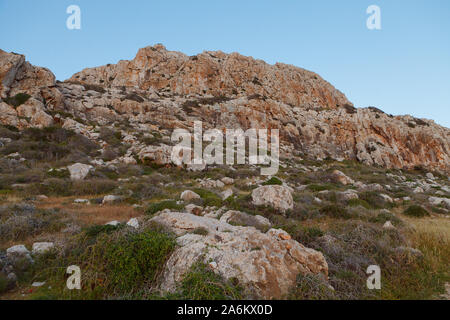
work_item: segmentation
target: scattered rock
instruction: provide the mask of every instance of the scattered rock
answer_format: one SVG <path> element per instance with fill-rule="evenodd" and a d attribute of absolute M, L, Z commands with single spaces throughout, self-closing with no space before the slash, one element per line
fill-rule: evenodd
<path fill-rule="evenodd" d="M 233 190 L 231 188 L 224 190 L 221 194 L 221 196 L 222 200 L 226 200 L 227 199 L 233 195 Z"/>
<path fill-rule="evenodd" d="M 119 221 L 113 220 L 115 221 L 111 221 L 105 224 L 106 225 L 117 226 L 121 223 Z"/>
<path fill-rule="evenodd" d="M 35 254 L 42 254 L 47 252 L 54 248 L 54 243 L 52 242 L 37 242 L 33 244 L 32 249 L 32 253 Z"/>
<path fill-rule="evenodd" d="M 33 282 L 32 285 L 32 287 L 43 287 L 41 286 L 45 285 L 46 282 Z"/>
<path fill-rule="evenodd" d="M 357 199 L 359 198 L 358 194 L 355 190 L 351 189 L 350 189 L 343 192 L 338 192 L 337 194 L 339 199 L 343 201 L 348 201 L 352 199 Z"/>
<path fill-rule="evenodd" d="M 102 204 L 112 204 L 118 202 L 122 200 L 122 197 L 120 196 L 112 195 L 108 195 L 104 197 L 102 201 Z"/>
<path fill-rule="evenodd" d="M 192 214 L 198 216 L 202 215 L 203 209 L 203 207 L 195 205 L 196 204 L 189 204 L 185 206 L 185 209 L 187 212 Z"/>
<path fill-rule="evenodd" d="M 314 274 L 321 273 L 327 276 L 328 267 L 323 255 L 319 252 L 305 247 L 294 240 L 284 231 L 271 229 L 267 233 L 263 233 L 252 227 L 238 227 L 212 218 L 200 217 L 185 213 L 166 211 L 151 219 L 166 226 L 179 236 L 177 242 L 179 246 L 169 259 L 164 270 L 160 287 L 163 292 L 173 292 L 194 263 L 201 259 L 207 263 L 215 262 L 213 271 L 226 279 L 236 278 L 247 294 L 255 298 L 264 299 L 278 299 L 284 296 L 295 283 L 298 274 Z M 206 236 L 188 233 L 198 228 L 204 228 L 209 232 Z"/>
<path fill-rule="evenodd" d="M 48 197 L 45 195 L 39 195 L 37 196 L 36 197 L 36 201 L 43 201 L 48 200 Z"/>
<path fill-rule="evenodd" d="M 233 179 L 229 177 L 225 177 L 220 180 L 226 185 L 232 185 L 234 183 L 234 179 Z"/>
<path fill-rule="evenodd" d="M 79 204 L 88 204 L 91 202 L 87 199 L 76 199 L 75 198 L 74 203 Z"/>
<path fill-rule="evenodd" d="M 424 192 L 423 188 L 419 187 L 417 187 L 412 191 L 417 194 L 418 193 L 424 193 Z"/>
<path fill-rule="evenodd" d="M 75 181 L 82 180 L 89 174 L 92 169 L 93 171 L 93 166 L 79 163 L 77 163 L 67 167 L 70 173 L 70 177 L 72 181 Z"/>
<path fill-rule="evenodd" d="M 200 199 L 201 197 L 196 193 L 190 190 L 184 190 L 180 196 L 181 199 L 186 202 L 189 202 L 196 199 Z"/>
<path fill-rule="evenodd" d="M 437 206 L 442 204 L 443 205 L 448 209 L 450 209 L 450 199 L 447 198 L 431 197 L 428 199 L 431 204 Z"/>
<path fill-rule="evenodd" d="M 384 225 L 383 224 L 383 228 L 388 230 L 395 229 L 395 226 L 390 222 L 392 221 L 386 221 Z"/>
<path fill-rule="evenodd" d="M 127 223 L 127 225 L 136 229 L 140 228 L 139 227 L 139 222 L 137 218 L 131 218 Z"/>
<path fill-rule="evenodd" d="M 293 209 L 293 200 L 292 195 L 289 189 L 283 186 L 277 185 L 269 185 L 265 186 L 262 186 L 252 191 L 252 200 L 254 205 L 268 205 L 281 212 L 285 212 L 288 210 Z"/>
<path fill-rule="evenodd" d="M 393 203 L 394 201 L 391 197 L 385 194 L 380 194 L 380 196 L 384 201 L 389 203 Z"/>
<path fill-rule="evenodd" d="M 334 170 L 331 177 L 334 182 L 343 184 L 344 185 L 353 184 L 354 182 L 354 180 L 353 180 L 347 176 L 342 172 L 338 170 Z"/>
<path fill-rule="evenodd" d="M 33 262 L 29 250 L 23 245 L 16 245 L 11 247 L 6 250 L 6 255 L 9 260 L 14 264 L 18 261 L 25 259 L 29 261 L 29 262 Z"/>

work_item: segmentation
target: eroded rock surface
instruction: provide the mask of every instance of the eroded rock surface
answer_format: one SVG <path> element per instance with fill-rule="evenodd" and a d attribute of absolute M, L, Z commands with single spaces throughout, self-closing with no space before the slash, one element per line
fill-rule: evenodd
<path fill-rule="evenodd" d="M 199 260 L 209 264 L 212 270 L 226 279 L 236 278 L 250 297 L 267 299 L 282 298 L 295 283 L 298 274 L 322 274 L 326 277 L 328 273 L 328 266 L 323 256 L 320 252 L 305 247 L 290 237 L 285 231 L 278 229 L 271 229 L 264 234 L 253 227 L 234 226 L 216 219 L 196 216 L 188 213 L 172 212 L 165 210 L 151 220 L 166 226 L 178 235 L 177 242 L 179 246 L 167 262 L 160 287 L 162 291 L 175 291 L 178 284 L 193 264 Z M 200 235 L 189 233 L 199 228 L 207 230 L 207 235 Z"/>
<path fill-rule="evenodd" d="M 67 128 L 74 128 L 91 139 L 99 139 L 94 129 L 74 119 L 97 124 L 101 126 L 126 122 L 138 132 L 158 131 L 169 137 L 174 128 L 192 129 L 193 121 L 200 120 L 204 122 L 204 130 L 212 128 L 222 129 L 229 128 L 275 128 L 280 130 L 282 155 L 297 154 L 301 156 L 322 159 L 328 158 L 357 160 L 365 164 L 399 168 L 411 168 L 419 165 L 434 170 L 450 172 L 450 130 L 431 121 L 407 116 L 392 116 L 372 107 L 362 109 L 353 107 L 344 95 L 315 73 L 292 66 L 278 63 L 273 65 L 234 53 L 206 52 L 190 57 L 178 52 L 168 51 L 161 44 L 141 49 L 133 60 L 83 70 L 64 82 L 56 83 L 53 74 L 47 69 L 33 66 L 26 62 L 24 56 L 0 51 L 0 86 L 1 96 L 4 101 L 0 102 L 0 122 L 20 129 L 32 126 L 43 127 L 58 123 Z M 148 159 L 159 164 L 170 164 L 171 145 L 145 146 L 134 142 L 125 161 L 131 161 L 133 155 L 142 160 Z M 14 107 L 4 102 L 20 93 L 29 94 L 33 106 Z"/>

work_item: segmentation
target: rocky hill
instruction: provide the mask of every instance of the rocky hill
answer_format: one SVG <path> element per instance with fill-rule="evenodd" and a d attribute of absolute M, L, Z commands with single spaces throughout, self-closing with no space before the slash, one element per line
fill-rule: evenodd
<path fill-rule="evenodd" d="M 357 109 L 338 90 L 314 73 L 284 64 L 271 65 L 237 54 L 207 52 L 191 57 L 157 46 L 140 49 L 134 60 L 81 71 L 65 82 L 58 82 L 49 70 L 30 65 L 21 54 L 0 52 L 0 299 L 352 299 L 449 299 L 450 228 L 449 129 L 436 125 L 433 121 L 404 116 L 391 116 L 375 108 Z M 262 176 L 259 164 L 182 166 L 171 159 L 173 128 L 185 128 L 191 131 L 196 120 L 202 120 L 204 128 L 278 128 L 282 137 L 279 170 L 274 176 Z M 67 266 L 79 266 L 81 273 L 80 290 L 67 290 Z M 368 266 L 379 266 L 382 276 L 382 290 L 367 287 Z"/>
<path fill-rule="evenodd" d="M 83 70 L 64 82 L 56 82 L 53 74 L 47 69 L 33 66 L 26 62 L 24 56 L 0 51 L 0 79 L 1 83 L 0 122 L 22 129 L 28 127 L 43 127 L 58 123 L 68 128 L 75 128 L 90 139 L 96 139 L 95 126 L 128 123 L 128 140 L 131 146 L 127 153 L 127 157 L 143 155 L 143 146 L 136 143 L 138 132 L 155 132 L 169 138 L 173 128 L 192 128 L 193 120 L 203 120 L 205 128 L 279 128 L 282 141 L 282 155 L 287 156 L 295 155 L 313 159 L 345 159 L 356 160 L 369 165 L 377 165 L 389 168 L 412 168 L 419 166 L 448 173 L 450 169 L 450 130 L 431 121 L 410 116 L 392 116 L 374 107 L 364 108 L 355 108 L 344 95 L 315 73 L 296 67 L 279 63 L 273 65 L 234 53 L 230 54 L 209 51 L 193 56 L 167 50 L 162 44 L 140 49 L 134 60 Z"/>

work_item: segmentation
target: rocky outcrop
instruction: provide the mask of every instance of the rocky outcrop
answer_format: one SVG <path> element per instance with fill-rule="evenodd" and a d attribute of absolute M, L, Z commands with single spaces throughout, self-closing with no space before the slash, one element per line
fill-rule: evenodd
<path fill-rule="evenodd" d="M 25 56 L 14 53 L 10 53 L 0 50 L 0 98 L 6 102 L 10 101 L 14 101 L 9 108 L 5 106 L 6 103 L 0 102 L 0 107 L 2 115 L 0 118 L 0 123 L 16 126 L 20 128 L 30 127 L 45 127 L 53 124 L 53 118 L 45 111 L 54 110 L 63 106 L 63 97 L 59 90 L 55 87 L 55 78 L 52 72 L 46 68 L 36 67 L 25 61 Z M 23 95 L 25 102 L 20 101 L 16 104 L 14 100 L 19 95 Z"/>
<path fill-rule="evenodd" d="M 208 51 L 191 57 L 179 52 L 167 51 L 163 45 L 156 45 L 152 47 L 141 48 L 134 59 L 130 61 L 122 60 L 118 64 L 86 69 L 72 76 L 69 81 L 106 86 L 117 86 L 134 87 L 144 90 L 153 89 L 159 91 L 163 89 L 179 95 L 196 95 L 229 96 L 242 94 L 248 96 L 259 95 L 268 99 L 306 108 L 322 107 L 333 108 L 351 104 L 344 95 L 315 73 L 289 65 L 278 63 L 274 65 L 269 65 L 263 61 L 243 56 L 237 53 L 227 54 L 220 51 Z"/>
<path fill-rule="evenodd" d="M 325 278 L 328 273 L 328 266 L 323 256 L 320 252 L 305 247 L 293 239 L 283 230 L 271 229 L 264 234 L 253 227 L 236 226 L 211 218 L 201 217 L 186 213 L 166 211 L 162 212 L 151 220 L 167 227 L 178 236 L 177 241 L 179 246 L 168 260 L 163 273 L 160 287 L 163 292 L 173 292 L 193 264 L 200 260 L 208 264 L 213 271 L 226 279 L 236 278 L 249 297 L 265 299 L 282 298 L 296 282 L 296 278 L 299 273 L 306 274 L 323 274 Z M 189 233 L 200 228 L 207 231 L 207 235 L 201 235 Z"/>
<path fill-rule="evenodd" d="M 436 125 L 433 121 L 406 116 L 391 116 L 374 107 L 361 109 L 354 108 L 344 95 L 315 73 L 296 67 L 278 63 L 273 65 L 234 53 L 206 52 L 190 57 L 178 52 L 168 51 L 161 44 L 141 49 L 133 60 L 83 70 L 64 82 L 56 84 L 52 73 L 44 68 L 33 67 L 20 55 L 0 51 L 0 79 L 1 83 L 0 122 L 22 128 L 33 126 L 48 126 L 55 122 L 80 131 L 91 139 L 97 139 L 95 132 L 80 122 L 93 123 L 102 126 L 125 122 L 141 132 L 160 131 L 166 130 L 169 137 L 174 128 L 192 129 L 194 120 L 202 120 L 205 130 L 212 128 L 224 129 L 229 128 L 275 128 L 280 130 L 282 155 L 289 156 L 293 154 L 318 159 L 332 158 L 356 160 L 369 165 L 376 165 L 392 168 L 410 168 L 418 166 L 450 173 L 450 129 Z M 166 144 L 132 148 L 133 154 L 142 161 L 146 159 L 162 164 L 170 164 L 171 146 Z M 4 102 L 19 93 L 25 93 L 31 96 L 28 102 L 17 108 Z M 53 120 L 51 115 L 58 111 L 62 114 Z"/>
<path fill-rule="evenodd" d="M 282 64 L 269 65 L 261 61 L 239 55 L 220 52 L 206 52 L 190 57 L 178 52 L 168 51 L 161 45 L 141 49 L 133 60 L 91 69 L 86 69 L 72 77 L 69 82 L 115 88 L 122 86 L 132 88 L 137 92 L 142 92 L 142 103 L 130 102 L 125 108 L 122 101 L 111 104 L 117 110 L 139 113 L 146 109 L 158 110 L 158 105 L 164 105 L 165 118 L 163 122 L 166 127 L 189 127 L 189 119 L 194 117 L 219 128 L 278 128 L 284 143 L 304 155 L 316 158 L 354 159 L 369 165 L 402 168 L 409 168 L 419 165 L 443 171 L 450 171 L 450 130 L 437 125 L 432 121 L 406 116 L 391 116 L 376 108 L 357 109 L 337 90 L 314 73 L 298 68 Z M 166 96 L 172 96 L 172 102 L 154 103 Z"/>

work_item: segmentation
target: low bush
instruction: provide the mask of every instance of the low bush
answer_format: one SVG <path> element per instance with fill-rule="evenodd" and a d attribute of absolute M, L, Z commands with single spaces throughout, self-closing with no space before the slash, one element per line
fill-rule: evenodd
<path fill-rule="evenodd" d="M 360 199 L 350 199 L 349 201 L 348 199 L 348 204 L 350 207 L 354 207 L 361 206 L 365 208 L 366 209 L 372 209 L 372 207 L 367 201 Z"/>
<path fill-rule="evenodd" d="M 272 178 L 262 184 L 263 185 L 281 185 L 283 184 L 282 181 L 275 177 L 272 177 Z"/>
<path fill-rule="evenodd" d="M 421 206 L 417 205 L 411 205 L 413 206 L 409 206 L 403 213 L 406 215 L 413 217 L 422 217 L 429 216 L 429 212 Z"/>
<path fill-rule="evenodd" d="M 29 98 L 31 98 L 31 96 L 25 93 L 19 93 L 15 95 L 16 96 L 5 98 L 4 100 L 6 103 L 16 108 L 21 105 L 28 101 Z"/>
<path fill-rule="evenodd" d="M 201 197 L 204 206 L 210 206 L 221 207 L 222 205 L 222 198 L 213 192 L 208 190 L 198 188 L 193 190 L 196 193 Z"/>
<path fill-rule="evenodd" d="M 175 296 L 178 298 L 189 300 L 237 300 L 242 299 L 242 291 L 237 282 L 237 280 L 233 281 L 227 281 L 212 271 L 205 263 L 197 262 L 192 266 L 190 271 L 185 276 L 180 286 L 179 291 Z"/>
<path fill-rule="evenodd" d="M 66 243 L 64 250 L 44 257 L 38 257 L 35 263 L 33 279 L 44 279 L 53 287 L 49 293 L 47 288 L 38 289 L 31 298 L 72 299 L 132 299 L 143 298 L 147 290 L 155 285 L 158 276 L 174 249 L 176 244 L 174 237 L 170 234 L 152 228 L 139 232 L 134 232 L 124 228 L 113 229 L 96 227 L 76 236 Z M 82 290 L 67 290 L 65 269 L 69 265 L 78 265 L 83 271 Z"/>
<path fill-rule="evenodd" d="M 331 204 L 326 206 L 319 209 L 319 212 L 324 215 L 336 218 L 350 219 L 352 216 L 348 211 L 347 209 L 337 204 Z"/>
<path fill-rule="evenodd" d="M 145 210 L 146 214 L 151 215 L 155 214 L 156 213 L 165 209 L 169 209 L 173 210 L 178 211 L 183 209 L 183 206 L 179 204 L 174 200 L 167 200 L 161 202 L 153 203 Z"/>
<path fill-rule="evenodd" d="M 288 296 L 288 300 L 333 300 L 337 298 L 335 292 L 331 289 L 329 285 L 322 275 L 304 275 L 300 274 L 297 278 L 296 286 L 291 290 Z"/>

